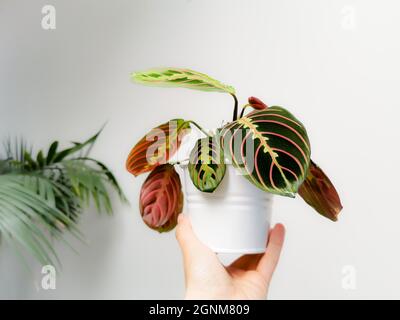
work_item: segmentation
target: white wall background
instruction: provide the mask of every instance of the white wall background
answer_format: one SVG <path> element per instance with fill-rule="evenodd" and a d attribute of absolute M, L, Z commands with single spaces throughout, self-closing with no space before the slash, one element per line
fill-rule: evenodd
<path fill-rule="evenodd" d="M 400 28 L 400 3 L 395 0 L 302 0 L 236 1 L 188 0 L 112 1 L 0 0 L 0 137 L 24 135 L 38 147 L 45 147 L 56 138 L 63 141 L 82 140 L 95 132 L 107 120 L 107 126 L 92 153 L 113 168 L 133 206 L 117 207 L 115 217 L 100 216 L 87 211 L 80 225 L 88 244 L 73 242 L 78 254 L 58 244 L 63 266 L 55 291 L 40 290 L 40 266 L 33 265 L 33 275 L 25 274 L 12 251 L 3 244 L 0 248 L 0 298 L 182 298 L 184 287 L 180 253 L 173 233 L 159 235 L 146 228 L 141 221 L 137 207 L 138 192 L 144 177 L 135 179 L 124 170 L 125 159 L 132 145 L 154 125 L 175 117 L 191 118 L 211 128 L 231 116 L 231 97 L 224 95 L 175 89 L 166 90 L 137 86 L 130 83 L 129 72 L 155 66 L 183 66 L 204 72 L 235 86 L 242 103 L 250 94 L 260 97 L 269 105 L 277 104 L 288 107 L 306 124 L 313 147 L 313 157 L 332 178 L 342 197 L 344 208 L 339 222 L 333 223 L 320 217 L 300 199 L 275 198 L 274 219 L 286 224 L 287 239 L 281 262 L 270 291 L 270 298 L 400 298 L 400 280 L 398 184 L 400 98 L 399 93 L 400 43 L 397 39 Z M 46 31 L 41 28 L 41 10 L 44 4 L 53 4 L 57 11 L 57 30 Z M 355 267 L 357 279 L 355 290 L 344 290 L 342 269 L 347 265 Z"/>

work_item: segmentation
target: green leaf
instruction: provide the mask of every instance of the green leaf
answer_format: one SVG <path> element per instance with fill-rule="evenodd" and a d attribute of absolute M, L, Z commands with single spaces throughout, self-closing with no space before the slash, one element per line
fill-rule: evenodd
<path fill-rule="evenodd" d="M 45 160 L 43 154 L 43 152 L 41 151 L 39 151 L 37 157 L 37 163 L 40 168 L 42 168 L 45 164 Z"/>
<path fill-rule="evenodd" d="M 29 169 L 34 170 L 36 170 L 38 168 L 38 164 L 33 160 L 31 155 L 28 151 L 24 151 L 23 155 L 25 162 L 29 168 Z"/>
<path fill-rule="evenodd" d="M 81 157 L 83 158 L 78 158 L 75 160 L 79 160 L 90 161 L 98 165 L 108 179 L 108 180 L 120 197 L 121 200 L 125 202 L 127 200 L 117 180 L 114 175 L 106 165 L 100 161 L 97 160 L 89 157 Z"/>
<path fill-rule="evenodd" d="M 222 150 L 216 137 L 206 137 L 197 141 L 190 155 L 188 168 L 191 179 L 196 188 L 203 192 L 212 193 L 218 186 L 222 180 L 225 174 L 226 168 L 224 161 L 223 150 Z"/>
<path fill-rule="evenodd" d="M 99 212 L 104 209 L 108 213 L 112 213 L 111 201 L 105 186 L 106 178 L 103 171 L 96 170 L 87 165 L 84 161 L 78 160 L 69 160 L 63 162 L 66 176 L 70 181 L 74 192 L 87 206 L 92 198 Z"/>
<path fill-rule="evenodd" d="M 57 151 L 58 145 L 59 144 L 58 141 L 54 141 L 51 145 L 48 152 L 46 159 L 46 164 L 49 165 L 52 163 Z"/>
<path fill-rule="evenodd" d="M 88 153 L 102 130 L 83 143 L 77 142 L 70 148 L 57 152 L 58 141 L 52 143 L 45 157 L 43 151 L 39 151 L 34 161 L 32 157 L 32 150 L 27 149 L 25 141 L 17 138 L 14 146 L 9 138 L 5 143 L 6 158 L 0 161 L 0 234 L 16 251 L 24 261 L 23 251 L 30 253 L 42 264 L 53 264 L 59 260 L 49 238 L 58 239 L 70 246 L 63 236 L 66 231 L 83 242 L 82 236 L 75 223 L 83 209 L 92 199 L 98 209 L 111 213 L 112 209 L 108 188 L 110 186 L 118 192 L 121 199 L 126 199 L 116 179 L 109 169 L 101 162 L 95 159 L 86 157 Z M 81 159 L 71 159 L 72 155 L 82 150 Z"/>
<path fill-rule="evenodd" d="M 257 110 L 237 120 L 226 125 L 221 131 L 221 143 L 226 157 L 231 161 L 233 165 L 241 171 L 247 179 L 262 190 L 276 194 L 293 197 L 304 180 L 310 163 L 310 146 L 306 130 L 300 121 L 282 107 L 275 106 L 262 110 Z"/>
<path fill-rule="evenodd" d="M 10 169 L 10 161 L 8 160 L 0 160 L 0 174 L 4 174 L 8 172 Z"/>
<path fill-rule="evenodd" d="M 101 132 L 102 132 L 103 128 L 93 136 L 86 141 L 82 143 L 78 144 L 75 144 L 74 147 L 69 148 L 59 152 L 54 156 L 54 160 L 51 162 L 56 163 L 60 162 L 63 160 L 67 157 L 81 150 L 87 146 L 93 145 L 96 141 Z"/>
<path fill-rule="evenodd" d="M 234 95 L 236 90 L 232 87 L 224 84 L 202 73 L 188 69 L 174 68 L 157 68 L 139 72 L 135 72 L 131 74 L 131 79 L 138 83 L 151 86 L 170 87 L 179 87 L 203 91 L 224 92 Z"/>
<path fill-rule="evenodd" d="M 70 220 L 60 211 L 52 206 L 48 200 L 42 198 L 38 193 L 39 186 L 31 182 L 26 182 L 27 176 L 23 175 L 5 174 L 7 175 L 0 175 L 0 233 L 4 236 L 7 241 L 12 243 L 25 249 L 29 252 L 39 261 L 44 264 L 54 264 L 58 259 L 53 247 L 48 238 L 50 233 L 57 237 L 61 235 L 61 230 L 54 227 L 60 223 L 69 225 L 73 230 L 77 230 L 75 224 Z"/>

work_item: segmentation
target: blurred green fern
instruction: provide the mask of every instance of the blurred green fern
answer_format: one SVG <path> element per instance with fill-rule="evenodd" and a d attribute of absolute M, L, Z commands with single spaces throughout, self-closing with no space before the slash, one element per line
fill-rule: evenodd
<path fill-rule="evenodd" d="M 102 130 L 83 143 L 74 142 L 70 148 L 60 150 L 58 141 L 53 142 L 46 153 L 41 149 L 34 157 L 32 149 L 24 140 L 14 140 L 8 139 L 4 144 L 4 154 L 0 154 L 0 236 L 20 253 L 24 251 L 30 253 L 42 264 L 61 264 L 50 239 L 54 238 L 63 240 L 63 234 L 66 230 L 82 240 L 82 236 L 77 227 L 77 220 L 83 209 L 89 205 L 92 200 L 99 212 L 105 212 L 109 214 L 113 212 L 109 190 L 113 189 L 118 195 L 122 202 L 127 201 L 115 177 L 105 164 L 88 156 L 90 151 Z"/>

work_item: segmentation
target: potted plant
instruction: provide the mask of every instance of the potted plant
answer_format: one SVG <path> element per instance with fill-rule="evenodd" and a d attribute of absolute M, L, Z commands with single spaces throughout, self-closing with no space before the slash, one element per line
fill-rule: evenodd
<path fill-rule="evenodd" d="M 183 210 L 183 196 L 180 177 L 176 170 L 178 164 L 183 170 L 186 204 L 185 212 L 189 215 L 195 232 L 199 238 L 216 252 L 257 253 L 265 251 L 266 235 L 270 223 L 272 195 L 280 195 L 294 198 L 297 193 L 320 214 L 331 220 L 336 221 L 342 206 L 337 192 L 328 177 L 311 159 L 311 147 L 305 127 L 294 115 L 284 108 L 277 106 L 269 107 L 258 98 L 251 97 L 238 114 L 238 101 L 233 87 L 224 84 L 204 74 L 189 69 L 169 68 L 159 68 L 131 74 L 132 80 L 138 83 L 152 86 L 179 87 L 205 91 L 228 93 L 233 97 L 234 105 L 232 121 L 213 131 L 207 131 L 192 120 L 175 119 L 155 127 L 135 145 L 129 154 L 126 164 L 127 170 L 135 176 L 150 172 L 141 189 L 139 204 L 141 215 L 144 221 L 150 228 L 163 232 L 172 230 L 177 222 L 177 217 Z M 192 151 L 181 159 L 175 160 L 178 149 L 189 144 Z M 193 127 L 204 136 L 193 142 L 194 132 Z"/>
<path fill-rule="evenodd" d="M 42 265 L 50 264 L 56 266 L 60 266 L 60 261 L 55 248 L 53 239 L 58 239 L 69 244 L 63 236 L 66 231 L 79 239 L 84 239 L 78 228 L 78 222 L 83 209 L 89 206 L 92 200 L 99 212 L 106 212 L 110 214 L 113 212 L 111 190 L 115 190 L 122 202 L 126 202 L 125 197 L 114 175 L 104 163 L 90 156 L 90 152 L 102 130 L 84 142 L 74 142 L 72 146 L 65 148 L 60 148 L 58 140 L 49 145 L 48 151 L 40 150 L 34 154 L 31 148 L 22 140 L 15 139 L 15 141 L 7 140 L 4 144 L 4 152 L 0 152 L 0 239 L 8 243 L 20 257 L 25 258 L 24 253 L 29 253 Z"/>

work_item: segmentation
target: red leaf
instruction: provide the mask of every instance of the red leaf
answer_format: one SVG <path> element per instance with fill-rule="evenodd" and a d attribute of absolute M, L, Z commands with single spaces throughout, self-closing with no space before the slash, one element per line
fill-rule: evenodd
<path fill-rule="evenodd" d="M 182 212 L 183 206 L 183 196 L 180 179 L 173 166 L 169 164 L 157 166 L 146 179 L 141 189 L 139 203 L 141 216 L 144 222 L 151 228 L 160 232 L 164 232 L 172 230 L 176 226 L 178 215 Z"/>
<path fill-rule="evenodd" d="M 173 156 L 178 149 L 184 135 L 188 133 L 189 123 L 181 119 L 175 119 L 154 128 L 135 145 L 131 151 L 126 162 L 126 167 L 129 172 L 136 176 L 143 173 L 148 172 L 152 170 L 159 165 L 167 163 L 169 159 Z"/>
<path fill-rule="evenodd" d="M 304 182 L 299 188 L 298 192 L 301 197 L 320 214 L 333 221 L 337 221 L 337 217 L 342 209 L 342 205 L 338 194 L 333 184 L 321 169 L 311 160 L 308 174 Z"/>
<path fill-rule="evenodd" d="M 249 99 L 248 97 L 248 102 L 254 109 L 259 110 L 267 109 L 269 107 L 259 99 L 255 97 L 250 97 Z"/>

